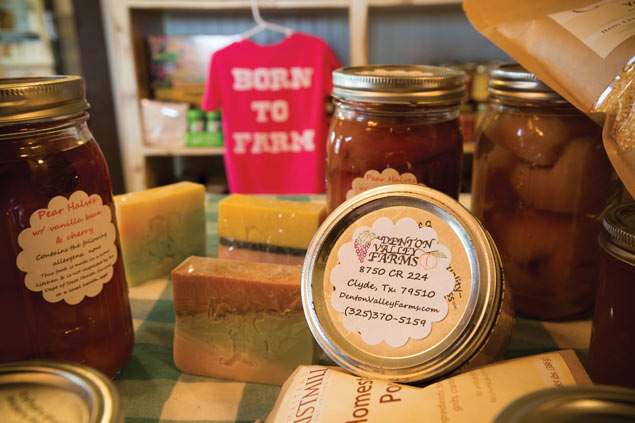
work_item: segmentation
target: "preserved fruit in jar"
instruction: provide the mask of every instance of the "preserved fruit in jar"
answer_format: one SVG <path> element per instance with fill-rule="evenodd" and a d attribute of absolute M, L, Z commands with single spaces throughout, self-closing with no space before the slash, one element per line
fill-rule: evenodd
<path fill-rule="evenodd" d="M 543 319 L 565 319 L 579 315 L 589 310 L 593 304 L 598 273 L 598 254 L 597 237 L 601 228 L 601 214 L 618 191 L 618 183 L 602 145 L 601 128 L 519 65 L 507 64 L 490 70 L 490 105 L 477 134 L 472 181 L 472 211 L 483 223 L 495 240 L 502 258 L 505 273 L 511 287 L 516 311 L 520 314 Z"/>
<path fill-rule="evenodd" d="M 337 69 L 333 74 L 333 93 L 335 107 L 327 142 L 327 201 L 329 212 L 354 195 L 376 186 L 399 183 L 421 183 L 457 198 L 459 193 L 463 147 L 463 141 L 459 117 L 459 107 L 465 91 L 463 71 L 447 68 L 427 66 L 362 66 Z"/>
<path fill-rule="evenodd" d="M 595 383 L 626 386 L 635 389 L 635 367 L 633 360 L 635 353 L 635 308 L 632 301 L 635 296 L 635 202 L 631 201 L 614 207 L 608 210 L 604 218 L 604 231 L 600 234 L 599 243 L 601 248 L 599 281 L 593 319 L 592 333 L 589 349 L 589 363 L 590 375 Z"/>
<path fill-rule="evenodd" d="M 82 80 L 78 77 L 47 77 L 41 78 L 0 79 L 0 168 L 0 266 L 5 273 L 0 283 L 0 335 L 4 341 L 0 353 L 0 362 L 36 359 L 57 359 L 79 362 L 95 368 L 112 377 L 120 371 L 132 352 L 134 338 L 128 294 L 119 246 L 109 174 L 101 151 L 86 125 L 88 104 L 85 100 Z"/>

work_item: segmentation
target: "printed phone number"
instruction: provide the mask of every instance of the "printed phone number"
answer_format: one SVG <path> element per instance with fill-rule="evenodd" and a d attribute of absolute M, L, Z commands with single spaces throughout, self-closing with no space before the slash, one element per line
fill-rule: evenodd
<path fill-rule="evenodd" d="M 405 316 L 396 316 L 390 313 L 378 312 L 367 309 L 362 309 L 349 306 L 345 308 L 344 315 L 347 316 L 352 316 L 361 317 L 370 320 L 382 320 L 387 322 L 394 321 L 398 322 L 400 324 L 415 326 L 426 326 L 426 319 L 412 318 Z"/>

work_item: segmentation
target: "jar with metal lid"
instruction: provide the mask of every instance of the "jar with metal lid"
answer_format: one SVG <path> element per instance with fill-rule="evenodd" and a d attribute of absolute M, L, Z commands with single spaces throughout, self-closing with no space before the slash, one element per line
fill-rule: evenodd
<path fill-rule="evenodd" d="M 4 273 L 0 283 L 0 362 L 46 358 L 72 361 L 89 365 L 112 377 L 120 371 L 131 354 L 134 336 L 127 288 L 120 251 L 110 179 L 104 158 L 98 145 L 87 127 L 88 110 L 82 78 L 73 76 L 0 79 L 0 243 L 0 267 Z"/>
<path fill-rule="evenodd" d="M 555 388 L 542 389 L 520 397 L 509 404 L 497 416 L 492 423 L 524 423 L 539 422 L 562 423 L 627 423 L 635 421 L 635 390 L 601 385 L 593 386 L 566 386 Z"/>
<path fill-rule="evenodd" d="M 424 66 L 386 66 L 376 65 L 342 68 L 333 71 L 333 95 L 335 106 L 327 141 L 327 204 L 329 212 L 347 199 L 370 188 L 382 185 L 398 183 L 422 183 L 457 198 L 460 188 L 463 142 L 458 109 L 465 94 L 465 72 L 451 68 Z"/>
<path fill-rule="evenodd" d="M 12 362 L 0 364 L 0 413 L 3 423 L 41 422 L 96 423 L 123 423 L 125 418 L 118 391 L 113 382 L 100 372 L 87 366 L 70 362 L 54 360 L 33 360 L 22 362 Z"/>
<path fill-rule="evenodd" d="M 604 218 L 604 229 L 598 238 L 602 253 L 600 257 L 600 271 L 589 352 L 589 363 L 591 378 L 597 383 L 618 385 L 635 388 L 635 308 L 632 303 L 635 296 L 635 202 L 630 201 L 614 207 L 608 210 Z"/>
<path fill-rule="evenodd" d="M 309 327 L 318 343 L 331 360 L 353 373 L 365 377 L 408 383 L 430 382 L 458 371 L 493 362 L 501 357 L 510 339 L 513 322 L 513 310 L 503 276 L 500 259 L 494 243 L 477 219 L 456 200 L 434 189 L 414 184 L 392 184 L 370 189 L 344 202 L 326 218 L 311 241 L 304 263 L 301 288 L 303 305 Z"/>
<path fill-rule="evenodd" d="M 471 209 L 492 235 L 501 255 L 507 280 L 511 286 L 516 311 L 520 314 L 541 319 L 566 319 L 584 314 L 593 306 L 598 270 L 599 248 L 596 241 L 601 227 L 601 213 L 619 194 L 619 183 L 603 148 L 601 128 L 533 75 L 517 64 L 506 64 L 490 69 L 489 86 L 489 108 L 477 133 L 473 168 Z"/>

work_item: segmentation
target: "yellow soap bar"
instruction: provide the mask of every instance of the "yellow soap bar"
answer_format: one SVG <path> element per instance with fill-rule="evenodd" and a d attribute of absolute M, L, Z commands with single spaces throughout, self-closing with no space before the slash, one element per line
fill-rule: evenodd
<path fill-rule="evenodd" d="M 166 275 L 183 260 L 192 255 L 206 255 L 205 190 L 203 185 L 190 182 L 181 182 L 142 191 L 115 196 L 116 213 L 126 276 L 129 285 L 136 285 L 150 279 Z"/>
<path fill-rule="evenodd" d="M 305 250 L 308 246 L 317 229 L 326 216 L 326 208 L 324 203 L 316 203 L 274 199 L 234 194 L 219 202 L 218 221 L 218 237 L 248 243 L 261 244 Z"/>
<path fill-rule="evenodd" d="M 176 314 L 173 356 L 176 367 L 185 373 L 251 382 L 281 385 L 297 366 L 314 362 L 316 346 L 303 313 L 300 288 L 301 270 L 298 266 L 238 261 L 199 257 L 190 257 L 173 270 L 172 277 L 174 308 Z"/>

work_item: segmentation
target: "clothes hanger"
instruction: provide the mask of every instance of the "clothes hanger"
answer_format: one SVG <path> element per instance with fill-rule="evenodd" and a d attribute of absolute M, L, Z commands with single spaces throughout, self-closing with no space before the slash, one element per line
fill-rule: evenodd
<path fill-rule="evenodd" d="M 242 34 L 241 33 L 241 38 L 244 39 L 249 38 L 263 30 L 268 29 L 284 33 L 286 37 L 294 33 L 292 29 L 287 27 L 268 22 L 267 22 L 261 17 L 258 5 L 258 0 L 251 0 L 251 9 L 253 18 L 256 22 L 257 26 L 248 30 Z"/>

